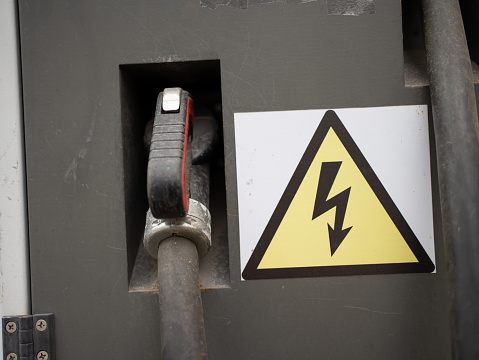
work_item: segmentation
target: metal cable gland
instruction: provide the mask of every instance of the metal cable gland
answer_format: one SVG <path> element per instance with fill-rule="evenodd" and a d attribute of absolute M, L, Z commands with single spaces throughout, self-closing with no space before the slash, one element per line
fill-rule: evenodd
<path fill-rule="evenodd" d="M 158 219 L 154 218 L 150 210 L 147 211 L 146 221 L 143 242 L 146 249 L 153 258 L 158 258 L 158 248 L 160 243 L 167 238 L 174 236 L 178 236 L 186 238 L 190 240 L 196 245 L 199 258 L 205 257 L 211 246 L 211 218 L 210 213 L 207 207 L 201 203 L 195 200 L 190 198 L 188 212 L 185 217 L 170 219 Z"/>

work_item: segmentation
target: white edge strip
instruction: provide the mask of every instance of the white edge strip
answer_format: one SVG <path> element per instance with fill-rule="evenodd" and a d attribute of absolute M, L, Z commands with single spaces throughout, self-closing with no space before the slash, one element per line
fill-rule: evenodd
<path fill-rule="evenodd" d="M 18 25 L 16 6 L 16 0 L 1 0 L 0 5 L 0 67 L 0 312 L 2 316 L 22 314 L 29 314 L 30 307 L 27 227 L 23 126 L 22 121 L 22 106 L 20 81 L 20 61 Z"/>

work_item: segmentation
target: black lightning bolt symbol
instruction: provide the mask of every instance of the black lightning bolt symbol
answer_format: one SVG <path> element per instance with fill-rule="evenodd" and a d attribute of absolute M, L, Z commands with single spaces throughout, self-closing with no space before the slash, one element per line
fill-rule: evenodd
<path fill-rule="evenodd" d="M 328 224 L 331 254 L 332 256 L 350 231 L 352 227 L 346 229 L 342 229 L 344 221 L 347 205 L 350 193 L 351 187 L 347 189 L 327 200 L 329 193 L 334 182 L 342 162 L 323 162 L 321 166 L 316 198 L 313 212 L 312 221 L 329 210 L 336 207 L 336 214 L 335 218 L 334 229 Z"/>

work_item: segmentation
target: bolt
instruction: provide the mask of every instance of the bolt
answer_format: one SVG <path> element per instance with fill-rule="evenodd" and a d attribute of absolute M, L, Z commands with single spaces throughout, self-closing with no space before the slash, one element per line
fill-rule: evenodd
<path fill-rule="evenodd" d="M 18 358 L 16 354 L 15 353 L 11 353 L 7 355 L 6 360 L 17 360 Z"/>
<path fill-rule="evenodd" d="M 37 321 L 35 326 L 38 331 L 45 331 L 47 328 L 47 322 L 45 320 L 41 319 Z"/>
<path fill-rule="evenodd" d="M 47 360 L 48 358 L 49 357 L 47 352 L 45 351 L 40 351 L 37 355 L 37 360 Z"/>
<path fill-rule="evenodd" d="M 12 333 L 16 332 L 17 328 L 17 326 L 15 322 L 8 322 L 6 325 L 6 330 L 8 333 Z"/>

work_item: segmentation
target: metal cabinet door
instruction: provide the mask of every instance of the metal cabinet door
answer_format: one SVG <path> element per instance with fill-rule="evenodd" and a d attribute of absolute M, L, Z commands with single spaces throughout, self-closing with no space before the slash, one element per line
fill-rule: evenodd
<path fill-rule="evenodd" d="M 400 0 L 370 2 L 375 7 L 355 16 L 335 14 L 330 5 L 335 1 L 212 1 L 208 0 L 146 1 L 120 0 L 70 2 L 25 0 L 19 2 L 23 81 L 32 295 L 33 313 L 52 312 L 56 315 L 58 359 L 160 359 L 157 293 L 129 292 L 126 212 L 130 205 L 125 198 L 126 175 L 123 158 L 126 135 L 122 126 L 122 113 L 120 64 L 147 64 L 216 59 L 220 60 L 223 113 L 230 286 L 203 292 L 203 298 L 209 357 L 213 359 L 445 359 L 450 357 L 450 341 L 444 258 L 438 207 L 435 206 L 436 273 L 241 281 L 239 253 L 238 212 L 233 118 L 237 112 L 366 107 L 427 104 L 430 96 L 426 87 L 405 87 L 404 75 Z M 433 183 L 433 195 L 437 200 L 437 188 Z"/>

